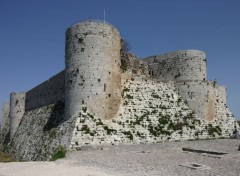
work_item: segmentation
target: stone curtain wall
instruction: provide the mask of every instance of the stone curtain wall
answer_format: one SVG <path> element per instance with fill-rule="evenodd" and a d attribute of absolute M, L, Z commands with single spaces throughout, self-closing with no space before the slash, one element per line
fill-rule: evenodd
<path fill-rule="evenodd" d="M 206 57 L 204 52 L 196 50 L 184 50 L 180 51 L 172 52 L 165 54 L 156 56 L 152 56 L 145 59 L 144 60 L 149 66 L 149 73 L 153 79 L 154 78 L 155 78 L 162 81 L 167 81 L 196 80 L 205 80 L 206 78 Z"/>
<path fill-rule="evenodd" d="M 64 75 L 64 70 L 52 77 L 48 80 L 42 83 L 36 87 L 32 89 L 26 93 L 26 103 L 25 108 L 27 111 L 32 109 L 40 107 L 46 105 L 58 102 L 59 101 L 64 101 L 65 82 Z"/>
<path fill-rule="evenodd" d="M 91 21 L 93 22 L 84 22 L 78 23 L 70 27 L 66 32 L 66 48 L 65 59 L 66 66 L 65 85 L 66 89 L 65 96 L 65 111 L 67 119 L 74 115 L 81 107 L 85 103 L 90 111 L 100 117 L 106 119 L 112 118 L 117 113 L 121 98 L 121 83 L 120 60 L 120 51 L 121 47 L 120 42 L 120 33 L 113 27 L 105 23 L 97 22 Z"/>
<path fill-rule="evenodd" d="M 179 96 L 172 82 L 165 83 L 148 80 L 147 81 L 125 80 L 122 85 L 123 87 L 121 104 L 118 112 L 114 119 L 104 120 L 92 115 L 85 106 L 77 115 L 76 125 L 72 137 L 71 148 L 80 150 L 82 146 L 91 145 L 89 146 L 108 145 L 113 145 L 131 143 L 137 144 L 144 143 L 152 143 L 166 141 L 172 141 L 215 138 L 230 137 L 236 124 L 234 118 L 228 108 L 224 107 L 222 103 L 218 103 L 219 113 L 215 119 L 216 120 L 210 122 L 198 117 L 191 109 L 181 96 Z M 206 82 L 201 86 L 208 86 Z M 216 98 L 219 98 L 215 91 Z"/>
<path fill-rule="evenodd" d="M 69 138 L 67 137 L 71 135 L 71 130 L 73 127 L 69 129 L 68 127 L 75 124 L 71 121 L 62 121 L 64 113 L 64 104 L 60 102 L 61 103 L 52 104 L 33 109 L 26 112 L 23 117 L 22 121 L 17 130 L 9 146 L 10 152 L 17 160 L 29 161 L 30 160 L 34 161 L 39 160 L 49 160 L 56 151 L 60 145 L 67 148 L 69 145 Z"/>

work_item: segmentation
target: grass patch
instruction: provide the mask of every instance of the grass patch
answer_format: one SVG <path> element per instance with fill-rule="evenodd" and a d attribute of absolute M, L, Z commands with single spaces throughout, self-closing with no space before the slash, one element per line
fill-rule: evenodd
<path fill-rule="evenodd" d="M 66 152 L 65 148 L 61 146 L 59 147 L 58 148 L 58 149 L 54 154 L 50 160 L 51 161 L 56 161 L 56 160 L 61 158 L 65 158 Z"/>
<path fill-rule="evenodd" d="M 0 152 L 0 162 L 12 162 L 16 161 L 12 156 L 1 151 Z"/>

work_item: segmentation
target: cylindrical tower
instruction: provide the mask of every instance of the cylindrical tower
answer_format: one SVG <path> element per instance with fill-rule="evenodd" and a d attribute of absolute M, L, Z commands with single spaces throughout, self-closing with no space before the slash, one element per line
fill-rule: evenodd
<path fill-rule="evenodd" d="M 204 52 L 196 50 L 179 50 L 181 51 L 177 51 L 168 53 L 162 55 L 154 56 L 149 57 L 144 60 L 149 66 L 149 73 L 152 78 L 155 78 L 164 81 L 179 81 L 206 80 L 207 75 L 206 70 L 206 55 Z"/>
<path fill-rule="evenodd" d="M 14 92 L 10 94 L 10 139 L 12 139 L 15 133 L 16 132 L 22 118 L 25 111 L 25 93 L 21 92 L 22 93 L 16 93 Z"/>
<path fill-rule="evenodd" d="M 65 118 L 67 119 L 76 114 L 84 103 L 87 107 L 89 111 L 103 119 L 111 119 L 118 111 L 121 99 L 121 83 L 120 60 L 120 51 L 121 47 L 120 40 L 121 38 L 119 32 L 112 26 L 104 22 L 90 21 L 82 22 L 72 25 L 66 32 L 65 62 Z"/>

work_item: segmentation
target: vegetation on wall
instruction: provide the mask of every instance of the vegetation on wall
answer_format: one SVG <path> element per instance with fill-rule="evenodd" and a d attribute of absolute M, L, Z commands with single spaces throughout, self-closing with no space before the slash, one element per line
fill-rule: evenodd
<path fill-rule="evenodd" d="M 56 149 L 58 150 L 55 152 L 50 160 L 50 161 L 54 161 L 61 158 L 65 158 L 66 154 L 66 149 L 64 147 L 60 146 Z"/>
<path fill-rule="evenodd" d="M 16 161 L 11 155 L 7 154 L 2 151 L 0 151 L 0 162 L 12 162 Z"/>

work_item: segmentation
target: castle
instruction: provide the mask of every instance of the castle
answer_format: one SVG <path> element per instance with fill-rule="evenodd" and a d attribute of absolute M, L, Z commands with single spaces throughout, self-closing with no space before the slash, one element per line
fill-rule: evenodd
<path fill-rule="evenodd" d="M 206 56 L 204 52 L 196 50 L 183 50 L 155 56 L 139 59 L 134 55 L 123 50 L 124 42 L 116 28 L 105 22 L 92 20 L 77 23 L 68 28 L 66 32 L 65 61 L 65 69 L 41 84 L 26 92 L 16 93 L 10 93 L 10 103 L 3 103 L 1 129 L 1 145 L 9 145 L 9 150 L 17 159 L 32 160 L 42 160 L 49 159 L 59 145 L 72 149 L 87 145 L 115 144 L 120 143 L 137 143 L 158 142 L 166 140 L 175 140 L 200 139 L 222 137 L 229 137 L 234 129 L 238 127 L 232 114 L 226 105 L 226 87 L 218 85 L 215 81 L 207 81 Z"/>

